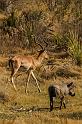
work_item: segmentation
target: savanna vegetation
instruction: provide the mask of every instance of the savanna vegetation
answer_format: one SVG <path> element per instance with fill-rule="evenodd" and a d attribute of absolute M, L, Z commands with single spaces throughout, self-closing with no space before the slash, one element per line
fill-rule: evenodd
<path fill-rule="evenodd" d="M 82 4 L 81 0 L 0 0 L 0 120 L 1 120 L 0 124 L 6 123 L 15 124 L 56 124 L 65 123 L 69 124 L 74 123 L 74 124 L 78 123 L 78 124 L 82 123 L 82 101 L 81 103 L 82 95 Z M 28 90 L 28 94 L 25 94 L 25 84 L 27 80 L 28 75 L 24 68 L 20 68 L 15 77 L 15 83 L 18 90 L 14 91 L 13 87 L 9 80 L 10 80 L 10 76 L 11 70 L 8 65 L 8 61 L 12 56 L 19 55 L 32 55 L 37 57 L 39 52 L 41 48 L 40 45 L 45 49 L 46 49 L 49 56 L 49 60 L 44 60 L 41 66 L 34 71 L 35 75 L 37 78 L 42 91 L 43 92 L 39 93 L 38 92 L 35 82 L 33 78 L 30 79 Z M 67 97 L 66 101 L 67 103 L 67 108 L 65 109 L 59 110 L 58 105 L 59 107 L 59 101 L 57 100 L 53 107 L 55 107 L 53 111 L 49 113 L 49 99 L 47 90 L 49 85 L 53 83 L 61 85 L 63 81 L 65 84 L 71 81 L 75 82 L 76 88 L 76 96 L 73 98 Z"/>

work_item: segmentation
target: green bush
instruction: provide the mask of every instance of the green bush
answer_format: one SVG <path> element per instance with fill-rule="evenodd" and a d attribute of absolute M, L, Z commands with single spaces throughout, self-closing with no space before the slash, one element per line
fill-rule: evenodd
<path fill-rule="evenodd" d="M 64 36 L 57 34 L 59 35 L 54 36 L 54 41 L 57 46 L 58 52 L 63 51 L 67 51 L 68 47 L 67 43 L 68 45 L 68 40 L 66 36 L 67 35 L 62 35 Z M 56 51 L 57 51 L 57 50 L 56 49 Z"/>
<path fill-rule="evenodd" d="M 82 63 L 82 48 L 78 39 L 78 37 L 77 33 L 71 32 L 70 33 L 70 37 L 67 39 L 69 39 L 68 46 L 68 51 L 70 56 L 72 57 L 76 64 L 80 66 Z"/>
<path fill-rule="evenodd" d="M 6 0 L 0 0 L 0 11 L 2 11 L 6 10 L 6 5 L 7 7 L 6 3 Z"/>
<path fill-rule="evenodd" d="M 15 15 L 15 12 L 11 12 L 11 14 L 6 21 L 7 21 L 7 26 L 12 27 L 16 27 L 16 21 L 17 19 Z"/>

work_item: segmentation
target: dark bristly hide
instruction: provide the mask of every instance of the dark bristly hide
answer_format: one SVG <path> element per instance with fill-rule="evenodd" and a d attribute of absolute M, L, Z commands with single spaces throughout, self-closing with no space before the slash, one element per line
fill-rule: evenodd
<path fill-rule="evenodd" d="M 75 86 L 73 82 L 72 82 L 68 84 L 63 84 L 62 86 L 56 85 L 51 85 L 48 87 L 48 91 L 50 100 L 50 111 L 54 110 L 53 109 L 53 98 L 59 97 L 60 101 L 60 110 L 63 104 L 65 109 L 66 107 L 65 102 L 65 98 L 64 100 L 65 96 L 70 95 L 71 96 L 75 96 L 74 88 Z"/>

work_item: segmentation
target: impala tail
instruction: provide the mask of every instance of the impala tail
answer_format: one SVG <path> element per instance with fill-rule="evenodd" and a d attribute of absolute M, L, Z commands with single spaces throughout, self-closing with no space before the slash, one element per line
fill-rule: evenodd
<path fill-rule="evenodd" d="M 9 59 L 9 68 L 10 66 L 13 70 L 13 62 L 15 62 L 11 59 Z"/>

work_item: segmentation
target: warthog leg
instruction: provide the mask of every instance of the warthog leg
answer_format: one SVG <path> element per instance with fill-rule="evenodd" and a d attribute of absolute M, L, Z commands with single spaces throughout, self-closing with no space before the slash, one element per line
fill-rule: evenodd
<path fill-rule="evenodd" d="M 65 109 L 66 107 L 64 97 L 63 95 L 60 99 L 61 99 L 60 102 L 60 110 L 62 106 L 63 103 Z"/>
<path fill-rule="evenodd" d="M 50 111 L 52 111 L 53 107 L 53 97 L 50 97 Z"/>

